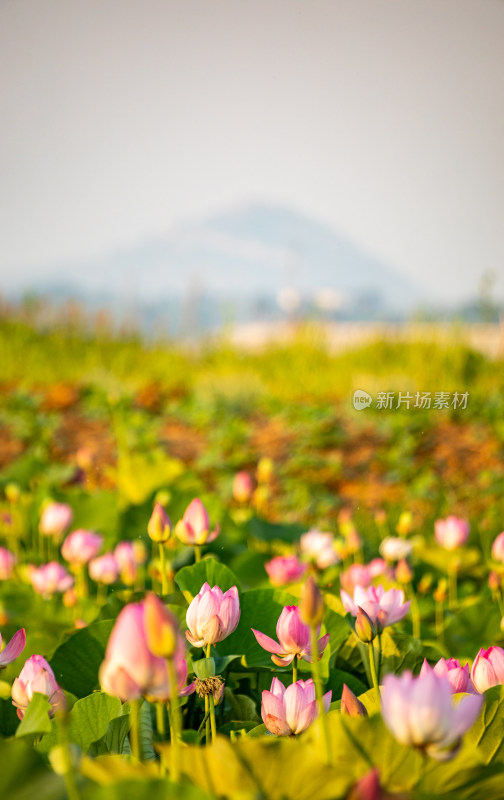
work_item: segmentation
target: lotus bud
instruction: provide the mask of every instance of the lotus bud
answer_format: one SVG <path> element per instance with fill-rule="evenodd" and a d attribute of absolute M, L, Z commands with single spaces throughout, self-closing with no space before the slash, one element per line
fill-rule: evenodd
<path fill-rule="evenodd" d="M 69 505 L 50 501 L 44 505 L 39 524 L 39 529 L 41 534 L 54 537 L 58 542 L 63 536 L 71 524 L 73 517 L 73 511 Z"/>
<path fill-rule="evenodd" d="M 274 463 L 272 459 L 268 457 L 262 457 L 259 461 L 257 467 L 257 471 L 256 473 L 259 484 L 268 484 L 271 482 L 274 475 Z"/>
<path fill-rule="evenodd" d="M 299 561 L 294 554 L 289 556 L 277 556 L 265 564 L 265 569 L 269 577 L 271 584 L 276 587 L 280 587 L 289 583 L 293 583 L 300 580 L 303 576 L 307 569 L 307 565 Z"/>
<path fill-rule="evenodd" d="M 433 583 L 433 576 L 431 573 L 427 573 L 422 576 L 419 582 L 417 588 L 418 593 L 424 595 L 428 594 L 431 590 Z"/>
<path fill-rule="evenodd" d="M 397 533 L 401 536 L 407 536 L 411 532 L 412 528 L 413 518 L 411 512 L 407 511 L 403 511 L 400 516 L 396 528 Z"/>
<path fill-rule="evenodd" d="M 465 519 L 451 515 L 444 519 L 439 519 L 435 521 L 435 538 L 438 544 L 447 550 L 453 550 L 464 545 L 467 541 L 469 536 L 470 528 L 469 522 Z"/>
<path fill-rule="evenodd" d="M 497 646 L 492 646 L 488 650 L 480 649 L 474 661 L 471 672 L 471 679 L 473 684 L 477 691 L 481 693 L 494 686 L 504 684 L 504 650 Z"/>
<path fill-rule="evenodd" d="M 74 567 L 82 566 L 87 563 L 97 555 L 103 544 L 103 537 L 92 531 L 82 529 L 71 532 L 62 544 L 61 551 L 63 558 Z"/>
<path fill-rule="evenodd" d="M 68 589 L 64 592 L 62 596 L 62 600 L 64 607 L 68 608 L 72 608 L 76 606 L 78 598 L 77 597 L 77 593 L 73 587 Z"/>
<path fill-rule="evenodd" d="M 397 565 L 395 572 L 395 578 L 398 583 L 405 585 L 411 583 L 413 577 L 413 573 L 412 569 L 406 560 L 402 559 Z"/>
<path fill-rule="evenodd" d="M 377 629 L 375 625 L 368 614 L 359 605 L 355 623 L 355 632 L 360 641 L 364 643 L 369 643 L 373 641 L 377 633 Z"/>
<path fill-rule="evenodd" d="M 355 527 L 352 524 L 345 534 L 346 538 L 346 548 L 348 554 L 354 554 L 358 552 L 362 546 L 362 541 Z"/>
<path fill-rule="evenodd" d="M 10 579 L 12 575 L 16 562 L 16 556 L 12 552 L 5 548 L 0 547 L 0 581 Z"/>
<path fill-rule="evenodd" d="M 164 543 L 171 537 L 171 521 L 160 503 L 156 503 L 147 527 L 148 534 L 152 541 L 159 543 Z"/>
<path fill-rule="evenodd" d="M 166 607 L 154 593 L 148 593 L 145 599 L 144 606 L 144 624 L 147 641 L 148 646 L 154 655 L 166 658 L 173 658 L 177 649 L 178 640 L 180 638 L 177 619 Z"/>
<path fill-rule="evenodd" d="M 254 493 L 253 502 L 255 507 L 258 512 L 261 513 L 265 512 L 268 506 L 269 501 L 270 497 L 270 491 L 267 485 L 258 485 Z"/>
<path fill-rule="evenodd" d="M 497 573 L 493 570 L 491 570 L 488 577 L 488 585 L 492 592 L 497 592 L 500 587 L 500 579 Z"/>
<path fill-rule="evenodd" d="M 368 712 L 363 704 L 348 687 L 346 684 L 343 684 L 343 689 L 341 699 L 341 713 L 351 716 L 359 716 L 368 717 Z"/>
<path fill-rule="evenodd" d="M 101 583 L 105 585 L 109 585 L 117 581 L 119 574 L 119 566 L 113 554 L 111 553 L 108 553 L 90 560 L 88 567 L 90 577 L 97 583 Z"/>
<path fill-rule="evenodd" d="M 10 503 L 15 504 L 19 502 L 21 495 L 21 490 L 18 484 L 13 482 L 9 482 L 5 487 L 5 495 L 7 499 Z"/>
<path fill-rule="evenodd" d="M 436 588 L 433 593 L 434 600 L 439 603 L 443 603 L 447 601 L 448 597 L 448 583 L 445 578 L 440 579 Z"/>
<path fill-rule="evenodd" d="M 245 503 L 249 502 L 253 494 L 254 488 L 254 482 L 251 475 L 245 471 L 240 471 L 234 477 L 232 490 L 234 499 L 239 503 Z"/>
<path fill-rule="evenodd" d="M 504 563 L 504 532 L 501 532 L 496 538 L 493 543 L 491 553 L 494 560 Z"/>
<path fill-rule="evenodd" d="M 374 516 L 375 522 L 376 523 L 378 527 L 382 527 L 386 525 L 387 520 L 387 516 L 385 510 L 383 509 L 377 509 L 375 512 Z"/>
<path fill-rule="evenodd" d="M 218 523 L 211 532 L 208 513 L 203 503 L 199 498 L 195 498 L 189 505 L 185 511 L 182 520 L 179 521 L 175 527 L 175 534 L 185 545 L 201 545 L 208 544 L 216 539 L 220 531 Z"/>
<path fill-rule="evenodd" d="M 324 602 L 322 594 L 319 589 L 314 578 L 310 575 L 307 579 L 302 591 L 299 608 L 299 615 L 302 622 L 312 627 L 318 627 L 321 623 L 324 616 Z"/>
<path fill-rule="evenodd" d="M 356 783 L 352 788 L 350 792 L 347 796 L 346 800 L 380 800 L 385 797 L 382 793 L 379 778 L 379 773 L 377 769 L 373 768 Z"/>
<path fill-rule="evenodd" d="M 132 543 L 132 548 L 133 558 L 136 565 L 140 566 L 144 564 L 147 560 L 148 554 L 146 546 L 142 540 L 134 540 Z"/>

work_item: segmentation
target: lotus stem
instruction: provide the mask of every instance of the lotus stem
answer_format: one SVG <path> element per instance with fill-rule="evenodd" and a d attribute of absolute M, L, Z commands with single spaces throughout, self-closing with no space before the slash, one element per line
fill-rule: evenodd
<path fill-rule="evenodd" d="M 180 745 L 179 738 L 181 731 L 181 726 L 180 711 L 178 703 L 178 692 L 176 672 L 174 662 L 172 658 L 167 660 L 171 692 L 170 705 L 172 726 L 171 727 L 171 776 L 173 781 L 178 781 L 180 777 Z"/>
<path fill-rule="evenodd" d="M 214 697 L 212 693 L 207 697 L 209 697 L 210 719 L 211 729 L 212 743 L 215 743 L 217 735 L 216 725 L 215 710 L 215 706 Z"/>
<path fill-rule="evenodd" d="M 378 645 L 378 659 L 377 674 L 378 684 L 380 684 L 381 677 L 382 659 L 382 632 L 379 627 L 377 635 Z"/>
<path fill-rule="evenodd" d="M 322 688 L 318 657 L 317 626 L 310 626 L 311 650 L 312 661 L 311 664 L 312 675 L 315 686 L 316 699 L 324 743 L 325 757 L 325 763 L 331 766 L 332 760 L 328 723 L 323 703 Z"/>
<path fill-rule="evenodd" d="M 55 720 L 56 722 L 59 742 L 62 753 L 62 772 L 65 784 L 68 800 L 80 800 L 80 796 L 78 791 L 75 770 L 69 745 L 67 725 L 67 720 L 60 714 L 56 714 Z"/>
<path fill-rule="evenodd" d="M 105 605 L 107 598 L 106 585 L 100 582 L 97 586 L 97 604 L 101 606 Z"/>
<path fill-rule="evenodd" d="M 207 744 L 209 743 L 210 735 L 211 734 L 212 743 L 214 743 L 217 737 L 215 714 L 215 703 L 213 694 L 205 695 L 205 712 L 209 711 L 209 717 L 206 724 L 206 732 L 207 736 L 206 738 Z M 211 652 L 211 644 L 208 644 L 206 648 L 206 658 L 209 659 Z"/>
<path fill-rule="evenodd" d="M 138 760 L 141 760 L 140 735 L 140 709 L 141 701 L 139 699 L 131 701 L 131 710 L 130 715 L 131 719 L 130 738 L 131 749 L 133 757 Z"/>
<path fill-rule="evenodd" d="M 411 610 L 412 620 L 413 634 L 414 638 L 421 639 L 421 621 L 419 609 L 418 599 L 416 595 L 415 591 L 412 586 L 410 595 L 411 601 Z"/>
<path fill-rule="evenodd" d="M 297 662 L 298 656 L 296 655 L 294 656 L 293 665 L 293 682 L 294 684 L 297 680 L 297 672 L 298 674 Z"/>
<path fill-rule="evenodd" d="M 449 566 L 448 570 L 449 590 L 449 608 L 454 609 L 457 605 L 457 565 L 455 561 L 452 561 Z"/>
<path fill-rule="evenodd" d="M 443 630 L 444 626 L 443 613 L 443 604 L 437 600 L 435 603 L 435 619 L 436 637 L 439 642 L 443 642 Z"/>
<path fill-rule="evenodd" d="M 372 683 L 374 687 L 379 707 L 381 706 L 380 692 L 374 656 L 374 650 L 373 643 L 369 641 L 368 646 L 368 650 L 370 670 L 372 679 Z"/>
<path fill-rule="evenodd" d="M 199 545 L 195 545 L 194 547 L 195 563 L 199 563 L 201 559 L 201 546 Z"/>
<path fill-rule="evenodd" d="M 205 739 L 207 747 L 210 743 L 211 736 L 210 719 L 210 710 L 209 699 L 208 695 L 205 695 Z"/>
<path fill-rule="evenodd" d="M 166 571 L 165 551 L 164 546 L 162 542 L 160 542 L 159 545 L 160 562 L 161 576 L 161 593 L 164 597 L 168 592 L 168 589 Z"/>
<path fill-rule="evenodd" d="M 165 721 L 164 710 L 164 705 L 160 702 L 156 702 L 156 724 L 158 733 L 164 740 L 166 733 Z"/>

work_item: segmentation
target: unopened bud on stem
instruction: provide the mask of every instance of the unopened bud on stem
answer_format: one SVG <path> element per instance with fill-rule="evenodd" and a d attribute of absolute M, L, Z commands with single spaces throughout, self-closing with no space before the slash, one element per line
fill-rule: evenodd
<path fill-rule="evenodd" d="M 171 521 L 160 503 L 156 503 L 147 527 L 148 534 L 152 541 L 159 543 L 164 543 L 171 537 Z"/>
<path fill-rule="evenodd" d="M 368 716 L 368 712 L 363 704 L 348 687 L 346 684 L 343 684 L 343 688 L 341 700 L 341 713 L 351 716 Z"/>
<path fill-rule="evenodd" d="M 321 624 L 324 614 L 324 602 L 322 594 L 319 589 L 314 578 L 310 575 L 305 584 L 301 596 L 299 608 L 299 613 L 301 621 L 313 627 L 316 627 Z"/>
<path fill-rule="evenodd" d="M 377 629 L 376 626 L 364 609 L 358 606 L 358 611 L 355 623 L 355 632 L 360 641 L 364 643 L 369 643 L 373 641 L 377 633 Z"/>

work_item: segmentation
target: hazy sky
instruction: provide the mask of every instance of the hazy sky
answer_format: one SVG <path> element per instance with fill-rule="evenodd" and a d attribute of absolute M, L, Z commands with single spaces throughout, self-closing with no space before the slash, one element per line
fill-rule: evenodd
<path fill-rule="evenodd" d="M 91 256 L 162 233 L 187 220 L 202 218 L 251 200 L 286 205 L 325 222 L 420 283 L 442 300 L 461 298 L 475 291 L 485 269 L 499 274 L 499 293 L 504 296 L 504 0 L 18 0 L 0 0 L 0 288 L 33 281 L 54 262 Z"/>

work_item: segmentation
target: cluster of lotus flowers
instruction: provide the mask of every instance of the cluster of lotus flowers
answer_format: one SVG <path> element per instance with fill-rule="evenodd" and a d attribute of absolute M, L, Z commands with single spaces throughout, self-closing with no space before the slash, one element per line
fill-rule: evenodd
<path fill-rule="evenodd" d="M 471 670 L 454 659 L 440 659 L 433 668 L 425 661 L 418 678 L 406 671 L 400 676 L 386 675 L 381 693 L 383 717 L 390 730 L 402 744 L 425 748 L 432 755 L 443 758 L 449 756 L 459 744 L 463 734 L 477 718 L 483 703 L 482 693 L 492 686 L 504 684 L 504 650 L 496 646 L 478 652 Z M 185 696 L 196 690 L 194 682 L 186 686 L 188 673 L 185 642 L 175 617 L 155 594 L 149 593 L 143 601 L 126 605 L 120 613 L 108 643 L 105 659 L 100 670 L 100 682 L 104 691 L 124 701 L 135 700 L 142 696 L 152 701 L 168 702 L 174 695 Z M 193 647 L 205 648 L 223 640 L 236 629 L 240 618 L 239 596 L 236 586 L 224 592 L 205 583 L 187 608 L 185 637 Z M 308 728 L 318 714 L 313 680 L 298 680 L 286 687 L 278 678 L 274 678 L 270 690 L 262 693 L 262 718 L 268 730 L 275 735 L 296 735 Z M 314 659 L 309 643 L 309 626 L 301 621 L 299 606 L 284 607 L 277 624 L 277 642 L 259 631 L 253 631 L 258 643 L 272 654 L 272 661 L 279 666 L 287 666 L 296 658 L 310 662 Z M 21 719 L 35 691 L 47 695 L 53 712 L 65 708 L 65 698 L 47 661 L 39 654 L 28 659 L 12 687 L 12 700 Z M 408 605 L 401 602 L 401 590 L 373 591 L 357 587 L 355 593 L 367 607 L 370 618 L 383 626 L 391 624 L 406 613 Z M 0 669 L 18 658 L 25 646 L 25 632 L 22 628 L 0 653 Z M 345 686 L 343 712 L 362 714 L 361 704 Z M 316 659 L 320 658 L 329 640 L 328 634 L 318 639 Z M 175 668 L 176 686 L 172 685 L 166 659 L 171 659 Z M 331 691 L 323 695 L 323 707 L 327 712 L 331 699 Z M 468 693 L 457 705 L 453 704 L 451 696 L 460 693 Z M 350 614 L 356 611 L 353 600 L 349 600 Z"/>
<path fill-rule="evenodd" d="M 187 607 L 185 636 L 176 618 L 155 593 L 148 593 L 143 601 L 128 604 L 119 612 L 98 677 L 103 690 L 125 702 L 145 697 L 148 701 L 167 703 L 198 689 L 198 678 L 188 684 L 187 644 L 203 650 L 207 658 L 212 648 L 235 631 L 240 621 L 240 600 L 236 585 L 225 591 L 205 583 Z M 267 575 L 275 587 L 306 580 L 299 606 L 284 606 L 276 625 L 276 640 L 254 628 L 250 632 L 278 668 L 293 667 L 293 681 L 287 686 L 275 676 L 269 689 L 262 692 L 261 715 L 268 732 L 277 736 L 296 736 L 308 728 L 318 716 L 328 713 L 332 691 L 318 695 L 316 665 L 330 641 L 330 633 L 320 636 L 325 603 L 313 575 L 340 562 L 343 557 L 331 534 L 312 529 L 301 537 L 298 554 L 278 555 L 266 564 Z M 471 668 L 455 659 L 440 659 L 432 668 L 425 660 L 419 676 L 386 674 L 379 692 L 383 719 L 395 738 L 404 745 L 416 747 L 439 759 L 452 757 L 482 709 L 484 691 L 504 682 L 504 650 L 495 646 L 478 651 Z M 341 573 L 341 601 L 359 641 L 369 643 L 386 628 L 402 620 L 411 608 L 403 590 L 374 584 L 381 576 L 392 579 L 411 552 L 411 542 L 402 536 L 383 539 L 381 556 L 366 564 L 354 563 Z M 111 584 L 122 574 L 127 585 L 146 556 L 131 542 L 120 542 L 113 552 L 99 555 L 104 539 L 93 531 L 75 530 L 63 540 L 60 552 L 69 565 L 70 572 L 56 561 L 29 570 L 33 588 L 45 597 L 72 590 L 76 574 L 87 565 L 91 577 L 98 583 Z M 195 498 L 173 530 L 165 510 L 157 503 L 147 527 L 151 540 L 164 545 L 174 533 L 179 541 L 197 548 L 216 539 L 220 527 L 211 528 L 204 504 Z M 36 691 L 48 697 L 53 714 L 65 708 L 65 697 L 48 662 L 40 655 L 30 656 L 12 686 L 12 700 L 21 719 Z M 62 540 L 72 521 L 71 509 L 64 504 L 52 503 L 44 508 L 40 524 L 40 533 Z M 453 516 L 435 523 L 435 539 L 448 551 L 464 545 L 470 532 L 466 521 Z M 0 669 L 18 658 L 25 647 L 25 631 L 19 630 L 3 650 L 0 636 Z M 345 685 L 341 705 L 342 714 L 365 714 L 364 706 Z M 358 551 L 362 544 L 348 516 L 340 521 L 346 533 L 346 553 Z M 10 551 L 0 547 L 0 579 L 9 579 L 16 560 Z M 297 680 L 298 659 L 314 665 L 314 679 Z M 504 532 L 494 541 L 492 556 L 504 563 Z M 248 491 L 242 475 L 236 492 L 244 499 Z M 462 693 L 466 696 L 454 704 L 453 695 Z M 214 698 L 217 703 L 223 694 L 220 687 Z"/>

